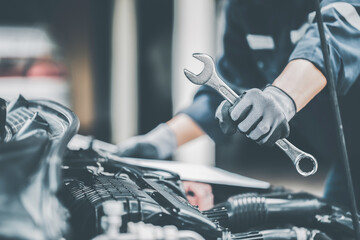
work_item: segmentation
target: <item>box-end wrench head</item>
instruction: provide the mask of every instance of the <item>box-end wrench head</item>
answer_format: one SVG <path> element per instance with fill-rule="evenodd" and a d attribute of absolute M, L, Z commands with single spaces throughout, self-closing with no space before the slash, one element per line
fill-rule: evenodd
<path fill-rule="evenodd" d="M 213 88 L 217 91 L 228 101 L 232 104 L 234 104 L 236 100 L 241 97 L 233 91 L 225 82 L 220 79 L 216 73 L 215 65 L 213 59 L 209 55 L 201 53 L 194 53 L 193 57 L 199 60 L 204 63 L 204 68 L 202 72 L 198 74 L 195 74 L 184 68 L 184 73 L 187 78 L 193 83 L 199 85 L 206 85 Z M 311 155 L 297 148 L 286 139 L 279 139 L 275 144 L 291 159 L 299 174 L 303 176 L 309 176 L 315 174 L 318 168 L 318 164 L 316 159 Z"/>
<path fill-rule="evenodd" d="M 279 139 L 275 144 L 292 160 L 295 167 L 299 174 L 306 177 L 314 174 L 317 172 L 318 166 L 317 160 L 311 155 L 301 150 L 296 147 L 285 138 L 281 139 Z"/>

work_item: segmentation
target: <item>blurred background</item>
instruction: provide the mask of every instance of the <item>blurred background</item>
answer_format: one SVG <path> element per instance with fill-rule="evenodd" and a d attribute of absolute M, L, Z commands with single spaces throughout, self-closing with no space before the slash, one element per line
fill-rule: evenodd
<path fill-rule="evenodd" d="M 183 68 L 188 68 L 195 72 L 201 72 L 202 64 L 191 57 L 193 52 L 208 53 L 216 58 L 220 56 L 222 50 L 223 14 L 224 0 L 92 0 L 2 0 L 0 8 L 0 96 L 10 100 L 20 93 L 29 98 L 46 98 L 55 100 L 71 108 L 77 115 L 81 121 L 80 133 L 111 143 L 118 143 L 134 135 L 146 133 L 162 122 L 169 120 L 176 112 L 190 104 L 197 88 L 186 79 L 183 73 Z M 256 144 L 246 141 L 241 135 L 235 135 L 231 144 L 217 146 L 206 136 L 180 148 L 174 158 L 179 161 L 192 162 L 217 166 L 252 177 L 297 190 L 309 191 L 321 196 L 325 175 L 330 163 L 320 161 L 319 173 L 312 177 L 304 178 L 299 176 L 288 159 L 278 149 L 260 149 Z M 311 149 L 306 143 L 294 143 L 316 156 L 316 149 Z"/>

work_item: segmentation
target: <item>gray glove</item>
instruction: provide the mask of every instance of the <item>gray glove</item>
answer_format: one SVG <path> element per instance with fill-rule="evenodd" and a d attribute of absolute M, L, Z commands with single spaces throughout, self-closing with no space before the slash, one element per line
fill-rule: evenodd
<path fill-rule="evenodd" d="M 117 155 L 124 157 L 146 158 L 149 159 L 167 159 L 173 154 L 176 149 L 177 145 L 176 137 L 174 133 L 167 124 L 164 123 L 159 125 L 154 129 L 147 134 L 133 137 L 118 145 L 118 151 Z"/>
<path fill-rule="evenodd" d="M 247 137 L 262 145 L 272 146 L 276 141 L 289 135 L 290 130 L 288 122 L 296 114 L 296 106 L 292 98 L 280 89 L 273 86 L 268 86 L 262 92 L 260 89 L 254 88 L 247 91 L 233 106 L 225 100 L 218 106 L 216 113 L 216 118 L 218 119 L 220 127 L 225 134 L 234 134 L 238 128 L 240 132 L 246 134 Z"/>

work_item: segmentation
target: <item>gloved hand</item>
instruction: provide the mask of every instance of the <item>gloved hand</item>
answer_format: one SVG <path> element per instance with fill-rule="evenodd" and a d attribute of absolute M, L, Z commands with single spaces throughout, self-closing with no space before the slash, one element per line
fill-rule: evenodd
<path fill-rule="evenodd" d="M 287 137 L 290 131 L 288 122 L 296 114 L 296 105 L 292 98 L 279 88 L 273 86 L 269 86 L 262 90 L 255 88 L 248 90 L 233 106 L 225 100 L 218 106 L 216 113 L 216 118 L 218 119 L 220 127 L 225 134 L 234 134 L 238 128 L 240 132 L 246 134 L 247 137 L 257 142 L 259 145 L 273 146 L 278 139 Z"/>
<path fill-rule="evenodd" d="M 144 135 L 136 136 L 129 139 L 118 145 L 118 151 L 117 155 L 124 157 L 146 158 L 149 159 L 166 159 L 170 157 L 176 149 L 177 145 L 176 137 L 174 133 L 167 124 L 164 123 L 159 125 L 154 129 L 148 133 Z"/>

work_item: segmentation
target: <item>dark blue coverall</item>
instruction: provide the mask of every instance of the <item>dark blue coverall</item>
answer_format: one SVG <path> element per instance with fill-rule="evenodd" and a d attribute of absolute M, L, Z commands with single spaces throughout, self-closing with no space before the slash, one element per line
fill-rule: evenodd
<path fill-rule="evenodd" d="M 285 67 L 289 61 L 296 59 L 305 59 L 311 62 L 326 76 L 314 10 L 314 1 L 308 0 L 229 0 L 226 6 L 226 23 L 223 44 L 224 50 L 223 55 L 219 60 L 217 69 L 222 77 L 235 89 L 262 88 L 272 83 Z M 326 34 L 330 47 L 330 56 L 333 69 L 343 117 L 343 122 L 355 185 L 356 189 L 360 187 L 360 118 L 360 84 L 359 80 L 360 74 L 360 0 L 333 1 L 325 0 L 321 3 L 322 13 L 326 29 Z M 302 110 L 290 121 L 291 131 L 296 130 L 319 152 L 315 157 L 334 162 L 326 183 L 325 198 L 336 203 L 349 206 L 348 202 L 345 177 L 339 160 L 340 156 L 337 146 L 335 131 L 336 126 L 331 108 L 327 87 L 319 94 Z M 204 86 L 199 89 L 194 98 L 193 104 L 182 112 L 190 116 L 215 142 L 220 144 L 227 138 L 221 131 L 214 116 L 217 107 L 223 99 L 218 93 L 208 87 Z"/>

